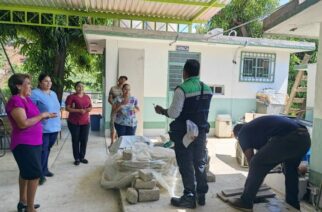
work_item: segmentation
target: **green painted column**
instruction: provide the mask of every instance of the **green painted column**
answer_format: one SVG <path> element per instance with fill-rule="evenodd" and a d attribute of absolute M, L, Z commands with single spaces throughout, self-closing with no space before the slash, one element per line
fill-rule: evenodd
<path fill-rule="evenodd" d="M 318 186 L 322 183 L 322 22 L 320 25 L 319 45 L 319 49 L 317 59 L 317 68 L 315 86 L 315 92 L 314 115 L 313 126 L 312 147 L 311 145 L 312 151 L 310 167 L 310 182 Z"/>

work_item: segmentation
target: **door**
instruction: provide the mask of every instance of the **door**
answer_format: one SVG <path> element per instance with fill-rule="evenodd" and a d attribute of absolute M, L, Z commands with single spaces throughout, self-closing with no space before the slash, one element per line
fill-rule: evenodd
<path fill-rule="evenodd" d="M 119 58 L 118 63 L 118 76 L 124 75 L 128 77 L 127 83 L 131 85 L 131 95 L 138 99 L 138 105 L 140 109 L 140 112 L 136 114 L 138 120 L 138 124 L 136 132 L 136 135 L 143 135 L 143 119 L 142 121 L 144 106 L 144 53 L 144 49 L 132 49 L 120 48 L 118 51 Z"/>

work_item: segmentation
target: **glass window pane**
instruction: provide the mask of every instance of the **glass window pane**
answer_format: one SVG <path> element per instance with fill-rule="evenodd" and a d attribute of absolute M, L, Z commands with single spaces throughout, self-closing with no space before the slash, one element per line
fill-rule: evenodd
<path fill-rule="evenodd" d="M 242 52 L 242 60 L 240 78 L 241 81 L 256 82 L 272 82 L 274 81 L 275 65 L 275 58 L 276 58 L 275 54 L 266 53 L 248 52 Z"/>

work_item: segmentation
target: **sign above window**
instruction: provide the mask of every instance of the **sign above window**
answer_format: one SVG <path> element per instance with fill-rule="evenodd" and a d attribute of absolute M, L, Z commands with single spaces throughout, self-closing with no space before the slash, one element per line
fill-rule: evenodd
<path fill-rule="evenodd" d="M 189 46 L 179 45 L 176 46 L 176 51 L 189 51 Z"/>

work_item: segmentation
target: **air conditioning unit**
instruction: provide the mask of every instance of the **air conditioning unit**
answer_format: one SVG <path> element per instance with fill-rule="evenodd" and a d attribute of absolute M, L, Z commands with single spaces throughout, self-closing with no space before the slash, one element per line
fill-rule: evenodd
<path fill-rule="evenodd" d="M 224 31 L 223 28 L 215 28 L 207 32 L 207 35 L 212 36 L 222 36 Z"/>

